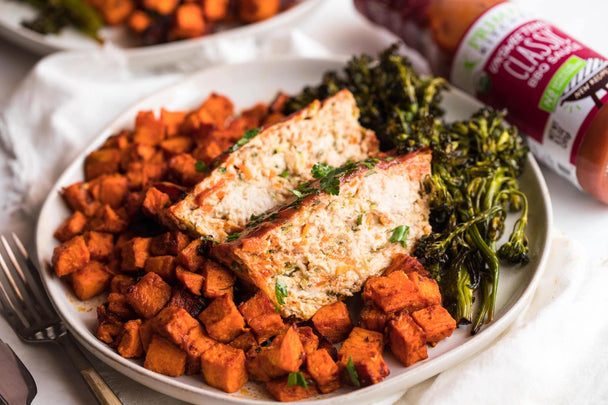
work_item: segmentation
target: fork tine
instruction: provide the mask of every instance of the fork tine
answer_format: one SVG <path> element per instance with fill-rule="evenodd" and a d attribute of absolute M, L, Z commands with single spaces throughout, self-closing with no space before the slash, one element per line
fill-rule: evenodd
<path fill-rule="evenodd" d="M 24 316 L 22 312 L 13 302 L 6 290 L 2 282 L 0 282 L 0 300 L 5 311 L 4 316 L 14 329 L 18 330 L 24 328 L 30 327 L 31 325 L 30 321 Z M 15 323 L 15 317 L 21 322 L 21 326 Z M 10 310 L 12 313 L 7 312 Z M 0 260 L 2 259 L 0 255 Z M 11 316 L 14 314 L 15 316 Z"/>
<path fill-rule="evenodd" d="M 37 291 L 44 299 L 49 308 L 53 308 L 47 295 L 45 289 L 42 284 L 39 272 L 37 268 L 23 244 L 16 234 L 13 231 L 11 234 L 12 238 L 27 266 L 29 270 L 29 274 L 33 282 L 33 286 Z"/>

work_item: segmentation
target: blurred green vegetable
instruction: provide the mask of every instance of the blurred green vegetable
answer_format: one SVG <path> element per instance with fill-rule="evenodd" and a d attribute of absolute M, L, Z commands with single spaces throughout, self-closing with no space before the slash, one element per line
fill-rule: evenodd
<path fill-rule="evenodd" d="M 528 242 L 525 234 L 528 213 L 526 196 L 519 190 L 517 179 L 522 172 L 528 150 L 516 128 L 506 125 L 504 119 L 505 113 L 486 108 L 480 110 L 469 119 L 448 124 L 441 121 L 442 112 L 440 105 L 443 90 L 447 89 L 447 83 L 441 78 L 423 77 L 415 73 L 410 63 L 398 53 L 399 47 L 395 45 L 380 53 L 377 60 L 367 55 L 353 58 L 341 73 L 327 72 L 318 86 L 308 87 L 287 102 L 287 112 L 293 112 L 307 105 L 315 99 L 323 99 L 346 87 L 353 93 L 361 112 L 360 121 L 362 125 L 375 131 L 381 142 L 381 149 L 406 153 L 428 145 L 433 150 L 432 175 L 425 179 L 424 186 L 430 197 L 432 233 L 417 243 L 415 255 L 439 283 L 444 305 L 459 323 L 473 323 L 472 333 L 477 333 L 483 324 L 493 320 L 499 274 L 499 257 L 513 264 L 526 263 L 528 259 Z M 508 210 L 522 212 L 507 243 L 497 249 L 497 242 L 503 233 Z M 474 307 L 475 294 L 479 300 Z"/>

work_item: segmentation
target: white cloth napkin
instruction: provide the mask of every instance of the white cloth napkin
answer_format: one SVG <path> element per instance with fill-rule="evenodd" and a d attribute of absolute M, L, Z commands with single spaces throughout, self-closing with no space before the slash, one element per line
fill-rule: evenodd
<path fill-rule="evenodd" d="M 137 99 L 177 80 L 195 69 L 214 63 L 225 63 L 286 54 L 313 56 L 326 55 L 325 49 L 296 31 L 280 33 L 263 44 L 245 39 L 224 43 L 193 56 L 187 63 L 169 64 L 154 71 L 130 64 L 124 54 L 117 49 L 107 48 L 98 52 L 59 54 L 46 58 L 37 65 L 0 112 L 0 232 L 15 230 L 31 243 L 35 216 L 51 185 L 62 171 L 107 123 Z M 604 313 L 608 305 L 608 263 L 587 263 L 583 248 L 563 235 L 555 235 L 551 256 L 541 283 L 527 312 L 487 350 L 438 376 L 410 389 L 398 404 L 513 404 L 608 403 L 608 317 Z M 154 405 L 180 402 L 150 390 L 122 376 L 99 362 L 94 363 L 124 403 Z"/>

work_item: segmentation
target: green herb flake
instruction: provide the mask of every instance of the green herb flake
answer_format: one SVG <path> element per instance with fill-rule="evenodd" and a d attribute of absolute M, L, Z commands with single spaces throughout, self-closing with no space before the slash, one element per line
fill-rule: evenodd
<path fill-rule="evenodd" d="M 283 305 L 286 303 L 285 302 L 284 298 L 288 296 L 287 286 L 286 285 L 282 280 L 278 279 L 277 278 L 275 285 L 275 294 L 277 301 L 279 305 Z"/>
<path fill-rule="evenodd" d="M 407 243 L 407 236 L 409 232 L 409 226 L 405 225 L 401 225 L 393 229 L 392 234 L 389 240 L 389 241 L 393 243 L 397 243 L 397 242 L 401 243 L 403 247 L 406 247 Z"/>
<path fill-rule="evenodd" d="M 286 170 L 285 170 L 278 175 L 283 178 L 287 178 L 289 176 L 289 172 Z"/>
<path fill-rule="evenodd" d="M 208 169 L 208 168 L 207 164 L 203 161 L 197 161 L 195 164 L 195 168 L 196 172 L 203 173 L 207 171 Z"/>
<path fill-rule="evenodd" d="M 388 156 L 390 157 L 386 157 L 383 159 L 385 162 L 389 162 L 395 159 L 394 157 Z"/>
<path fill-rule="evenodd" d="M 260 130 L 259 128 L 255 128 L 245 131 L 245 132 L 243 136 L 233 145 L 225 152 L 230 153 L 231 153 L 235 151 L 241 147 L 246 144 L 252 139 L 259 134 Z"/>
<path fill-rule="evenodd" d="M 353 385 L 357 386 L 355 387 L 360 387 L 361 385 L 358 378 L 358 375 L 355 369 L 354 364 L 353 358 L 351 355 L 346 365 L 346 368 L 349 378 Z"/>
<path fill-rule="evenodd" d="M 288 191 L 291 192 L 293 194 L 299 199 L 303 198 L 304 195 L 299 191 L 295 189 L 292 189 Z"/>
<path fill-rule="evenodd" d="M 239 238 L 240 237 L 240 233 L 233 233 L 235 234 L 228 235 L 226 239 L 227 242 L 230 242 L 235 240 Z"/>
<path fill-rule="evenodd" d="M 311 171 L 313 176 L 313 178 L 317 179 L 322 178 L 326 176 L 331 172 L 335 170 L 335 168 L 327 164 L 322 162 L 317 162 L 313 167 Z"/>
<path fill-rule="evenodd" d="M 220 166 L 219 168 L 218 166 L 218 170 L 221 172 L 219 173 L 225 174 L 227 170 L 226 167 Z"/>
<path fill-rule="evenodd" d="M 287 385 L 288 388 L 295 386 L 300 386 L 304 388 L 308 391 L 308 385 L 304 376 L 302 372 L 298 371 L 299 372 L 290 372 L 288 376 Z"/>

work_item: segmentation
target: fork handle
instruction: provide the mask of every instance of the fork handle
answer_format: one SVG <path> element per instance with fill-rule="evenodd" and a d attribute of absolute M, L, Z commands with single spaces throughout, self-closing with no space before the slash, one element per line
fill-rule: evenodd
<path fill-rule="evenodd" d="M 67 331 L 55 340 L 64 350 L 74 365 L 79 371 L 83 379 L 87 384 L 92 393 L 98 401 L 100 405 L 122 405 L 122 403 L 84 355 L 78 347 L 73 339 Z"/>

